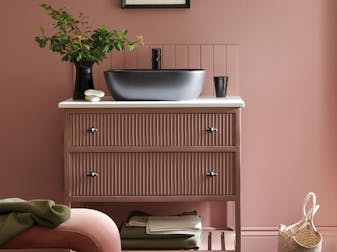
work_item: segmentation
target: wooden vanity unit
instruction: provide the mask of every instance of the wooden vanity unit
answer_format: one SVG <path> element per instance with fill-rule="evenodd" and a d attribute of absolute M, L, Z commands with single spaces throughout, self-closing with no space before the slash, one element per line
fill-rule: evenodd
<path fill-rule="evenodd" d="M 178 101 L 113 101 L 109 98 L 99 102 L 91 102 L 67 100 L 59 103 L 59 108 L 64 109 L 65 127 L 64 133 L 65 145 L 65 183 L 66 201 L 70 204 L 74 202 L 178 202 L 195 201 L 220 201 L 233 202 L 234 232 L 225 227 L 221 230 L 209 228 L 203 232 L 202 250 L 240 251 L 240 149 L 240 108 L 245 105 L 240 97 L 227 97 L 225 98 L 202 98 L 194 100 Z"/>

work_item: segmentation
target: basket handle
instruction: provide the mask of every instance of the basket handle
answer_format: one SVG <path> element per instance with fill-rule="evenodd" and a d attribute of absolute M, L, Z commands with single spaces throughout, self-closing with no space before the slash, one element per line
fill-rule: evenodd
<path fill-rule="evenodd" d="M 304 200 L 303 207 L 303 216 L 300 221 L 285 228 L 286 231 L 290 230 L 294 227 L 298 227 L 296 233 L 305 226 L 306 226 L 309 222 L 315 231 L 317 230 L 314 224 L 313 219 L 313 218 L 317 211 L 319 207 L 320 206 L 316 204 L 316 196 L 313 192 L 309 192 L 306 196 Z M 309 200 L 312 199 L 312 206 L 307 213 L 307 210 L 306 210 Z"/>
<path fill-rule="evenodd" d="M 307 224 L 309 222 L 315 231 L 317 230 L 314 224 L 313 219 L 313 218 L 320 206 L 316 203 L 316 196 L 313 192 L 309 192 L 306 196 L 304 200 L 303 207 L 303 216 L 302 220 L 303 222 L 303 226 Z M 308 203 L 311 198 L 312 202 L 312 205 L 308 212 L 306 210 Z"/>
<path fill-rule="evenodd" d="M 306 196 L 304 200 L 303 207 L 303 216 L 307 216 L 307 214 L 306 209 L 310 199 L 312 199 L 312 207 L 309 209 L 315 208 L 316 204 L 316 196 L 313 192 L 309 192 Z M 310 213 L 310 210 L 309 211 Z"/>

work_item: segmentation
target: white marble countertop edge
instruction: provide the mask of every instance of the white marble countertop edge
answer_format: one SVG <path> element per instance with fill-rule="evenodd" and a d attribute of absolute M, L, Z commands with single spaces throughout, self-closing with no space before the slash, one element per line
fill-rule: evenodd
<path fill-rule="evenodd" d="M 197 107 L 244 107 L 245 105 L 244 101 L 242 100 L 240 96 L 228 96 L 223 98 L 209 97 L 203 97 L 196 99 L 192 100 L 170 101 L 115 101 L 110 97 L 106 97 L 102 100 L 98 102 L 91 102 L 79 100 L 68 99 L 59 103 L 58 106 L 60 108 L 152 108 L 162 108 Z"/>

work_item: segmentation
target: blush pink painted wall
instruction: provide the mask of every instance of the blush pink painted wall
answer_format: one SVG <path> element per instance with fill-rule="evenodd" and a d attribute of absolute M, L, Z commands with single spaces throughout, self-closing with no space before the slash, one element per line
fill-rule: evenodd
<path fill-rule="evenodd" d="M 76 13 L 83 11 L 91 17 L 90 21 L 95 25 L 105 23 L 117 29 L 127 27 L 133 36 L 141 32 L 148 43 L 232 43 L 240 45 L 240 94 L 247 104 L 242 114 L 242 223 L 245 231 L 243 247 L 245 251 L 273 251 L 275 247 L 275 229 L 279 223 L 292 223 L 300 217 L 300 209 L 303 198 L 308 191 L 316 192 L 321 208 L 315 221 L 326 234 L 326 252 L 337 251 L 335 242 L 337 234 L 337 135 L 336 131 L 337 125 L 337 2 L 333 0 L 191 0 L 191 9 L 173 9 L 121 10 L 119 0 L 92 1 L 88 0 L 53 0 L 48 2 Z M 71 96 L 73 87 L 70 64 L 60 62 L 59 56 L 38 48 L 33 39 L 42 24 L 49 22 L 48 16 L 37 6 L 42 1 L 0 0 L 0 7 L 0 72 L 1 93 L 0 106 L 0 163 L 0 197 L 52 198 L 59 202 L 63 200 L 63 123 L 62 112 L 57 107 L 58 102 Z"/>

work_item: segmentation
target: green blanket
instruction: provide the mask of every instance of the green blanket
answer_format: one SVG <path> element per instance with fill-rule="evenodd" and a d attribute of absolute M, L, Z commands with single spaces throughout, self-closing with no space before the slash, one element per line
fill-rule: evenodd
<path fill-rule="evenodd" d="M 201 230 L 197 235 L 189 237 L 170 238 L 160 239 L 121 239 L 122 250 L 123 249 L 138 249 L 142 250 L 147 249 L 164 249 L 168 250 L 179 249 L 199 249 L 201 245 Z"/>
<path fill-rule="evenodd" d="M 54 228 L 58 226 L 65 221 L 70 218 L 70 208 L 64 205 L 56 205 L 54 201 L 50 200 L 35 200 L 27 201 L 17 198 L 10 198 L 6 199 L 0 199 L 0 245 L 4 244 L 5 242 L 35 225 L 38 225 L 47 227 Z"/>
<path fill-rule="evenodd" d="M 154 235 L 146 234 L 146 227 L 137 227 L 127 226 L 124 222 L 120 228 L 121 241 L 122 249 L 139 249 L 143 250 L 150 249 L 164 249 L 168 250 L 179 249 L 196 249 L 200 248 L 201 240 L 201 230 L 195 235 Z M 127 223 L 132 216 L 148 216 L 149 214 L 139 211 L 133 211 L 128 215 Z M 198 215 L 197 211 L 193 211 L 191 212 L 185 212 L 177 215 Z"/>

